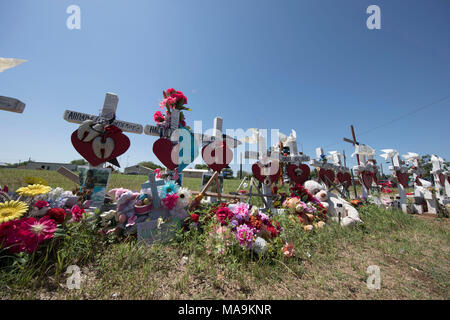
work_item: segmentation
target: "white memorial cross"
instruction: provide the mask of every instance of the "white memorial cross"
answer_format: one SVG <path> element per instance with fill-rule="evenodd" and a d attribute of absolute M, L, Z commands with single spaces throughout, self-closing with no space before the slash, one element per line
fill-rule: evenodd
<path fill-rule="evenodd" d="M 118 102 L 118 96 L 112 93 L 106 93 L 104 104 L 99 116 L 87 114 L 70 110 L 66 110 L 63 115 L 64 120 L 68 121 L 68 122 L 80 124 L 87 120 L 99 121 L 103 119 L 107 120 L 111 120 L 115 118 Z M 142 134 L 143 130 L 143 126 L 139 124 L 122 121 L 118 120 L 114 120 L 112 124 L 116 126 L 122 130 L 122 131 L 137 134 Z"/>
<path fill-rule="evenodd" d="M 143 184 L 141 185 L 142 189 L 150 189 L 152 194 L 153 209 L 154 208 L 158 208 L 161 206 L 160 203 L 160 199 L 157 187 L 165 184 L 165 180 L 160 180 L 156 181 L 156 174 L 153 172 L 148 174 L 149 180 Z"/>
<path fill-rule="evenodd" d="M 359 143 L 354 145 L 355 147 L 355 151 L 352 155 L 352 158 L 355 154 L 359 160 L 359 164 L 353 168 L 356 174 L 359 178 L 361 182 L 362 190 L 362 194 L 363 198 L 367 198 L 370 192 L 370 189 L 367 189 L 363 182 L 363 178 L 362 176 L 363 172 L 371 172 L 372 174 L 376 174 L 377 170 L 376 166 L 374 164 L 371 160 L 372 160 L 375 154 L 375 150 L 369 146 L 364 144 Z"/>
<path fill-rule="evenodd" d="M 400 159 L 398 151 L 397 151 L 393 149 L 382 149 L 384 150 L 380 150 L 385 153 L 379 156 L 383 157 L 387 162 L 390 158 L 392 166 L 388 168 L 395 174 L 398 172 L 403 173 L 407 173 L 408 169 L 408 168 L 402 165 Z M 406 192 L 404 187 L 400 182 L 398 178 L 397 179 L 397 183 L 400 200 L 400 206 L 402 210 L 404 213 L 408 213 L 408 210 L 406 200 Z"/>
<path fill-rule="evenodd" d="M 275 159 L 269 155 L 267 148 L 267 138 L 261 134 L 260 130 L 255 128 L 249 128 L 253 133 L 248 137 L 244 137 L 243 142 L 250 144 L 257 144 L 257 151 L 245 151 L 244 158 L 247 159 L 251 159 L 259 161 L 263 165 L 261 169 L 261 174 L 264 176 L 268 176 L 278 171 L 278 167 L 280 163 L 273 165 L 267 166 L 269 163 L 280 160 L 279 159 Z M 267 210 L 268 209 L 273 207 L 272 200 L 272 196 L 271 183 L 268 177 L 262 185 L 262 195 L 260 195 Z M 252 177 L 250 184 L 250 195 L 255 181 Z M 251 199 L 249 197 L 249 202 Z"/>
<path fill-rule="evenodd" d="M 19 100 L 14 98 L 2 96 L 0 96 L 0 110 L 1 110 L 18 113 L 23 113 L 23 112 L 25 108 L 25 104 Z"/>
<path fill-rule="evenodd" d="M 435 182 L 435 186 L 437 187 L 438 191 L 438 198 L 440 202 L 444 205 L 450 203 L 450 184 L 448 180 L 450 176 L 450 171 L 444 169 L 444 160 L 443 158 L 432 155 L 431 159 L 432 165 L 432 169 L 431 174 L 433 174 Z M 442 185 L 439 178 L 441 174 L 444 176 L 444 184 Z M 441 195 L 442 188 L 444 192 L 444 195 Z"/>
<path fill-rule="evenodd" d="M 437 213 L 436 204 L 433 198 L 431 193 L 426 186 L 430 186 L 431 184 L 420 178 L 427 172 L 420 166 L 420 161 L 421 157 L 417 153 L 407 152 L 409 153 L 403 156 L 407 163 L 411 165 L 411 168 L 407 171 L 413 175 L 414 185 L 414 194 L 416 198 L 424 198 L 427 203 L 428 212 L 436 214 Z M 415 201 L 414 206 L 415 212 L 419 214 L 424 213 L 423 206 Z M 418 180 L 422 185 L 417 184 Z"/>

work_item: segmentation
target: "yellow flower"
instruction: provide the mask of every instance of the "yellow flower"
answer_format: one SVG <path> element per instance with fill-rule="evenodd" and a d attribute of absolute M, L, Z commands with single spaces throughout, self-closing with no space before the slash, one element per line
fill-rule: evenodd
<path fill-rule="evenodd" d="M 22 187 L 17 190 L 16 193 L 26 196 L 34 196 L 44 194 L 46 194 L 51 191 L 51 187 L 42 185 L 40 184 L 34 184 L 26 187 Z"/>
<path fill-rule="evenodd" d="M 28 209 L 28 207 L 24 202 L 12 200 L 11 201 L 7 201 L 3 203 L 0 203 L 0 223 L 6 222 L 12 220 L 20 218 Z"/>
<path fill-rule="evenodd" d="M 48 186 L 48 182 L 44 179 L 40 177 L 31 177 L 29 176 L 24 178 L 24 182 L 28 184 L 28 185 L 39 184 L 41 185 Z"/>

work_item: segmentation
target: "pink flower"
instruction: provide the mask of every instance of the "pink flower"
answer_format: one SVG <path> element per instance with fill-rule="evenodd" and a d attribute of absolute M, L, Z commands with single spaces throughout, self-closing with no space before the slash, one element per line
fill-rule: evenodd
<path fill-rule="evenodd" d="M 178 198 L 178 195 L 175 193 L 171 194 L 167 194 L 167 196 L 166 197 L 162 199 L 163 204 L 170 210 L 174 208 L 176 206 Z"/>
<path fill-rule="evenodd" d="M 29 236 L 29 233 L 22 229 L 22 220 L 12 220 L 7 222 L 0 224 L 0 247 L 9 247 L 9 251 L 12 253 L 16 253 L 23 252 L 27 250 L 27 246 L 24 240 Z"/>
<path fill-rule="evenodd" d="M 220 207 L 217 208 L 216 213 L 216 218 L 221 224 L 225 224 L 227 223 L 226 221 L 227 219 L 231 219 L 233 216 L 233 212 L 227 207 L 225 203 L 222 203 Z"/>
<path fill-rule="evenodd" d="M 238 203 L 235 207 L 233 211 L 235 217 L 240 220 L 248 220 L 250 214 L 249 209 L 249 205 L 245 203 Z"/>
<path fill-rule="evenodd" d="M 294 245 L 291 243 L 286 243 L 282 250 L 284 256 L 287 257 L 292 257 L 295 251 L 294 249 Z"/>
<path fill-rule="evenodd" d="M 43 241 L 50 239 L 54 237 L 54 233 L 57 229 L 55 221 L 46 216 L 38 220 L 33 217 L 22 219 L 20 229 L 17 235 L 20 241 L 18 242 L 19 246 L 19 252 L 26 251 L 30 253 L 35 252 Z"/>
<path fill-rule="evenodd" d="M 155 175 L 156 173 L 156 178 L 158 179 L 162 178 L 161 170 L 160 168 L 156 168 L 155 170 L 154 168 Z"/>
<path fill-rule="evenodd" d="M 73 221 L 80 222 L 82 217 L 83 213 L 85 213 L 84 209 L 80 208 L 78 205 L 74 205 L 71 210 L 72 218 Z"/>
<path fill-rule="evenodd" d="M 54 220 L 47 216 L 37 220 L 33 217 L 23 220 L 23 225 L 27 231 L 31 232 L 35 236 L 39 243 L 45 240 L 53 238 L 55 232 L 57 228 L 57 226 Z"/>
<path fill-rule="evenodd" d="M 160 123 L 165 121 L 165 117 L 162 113 L 161 111 L 156 111 L 154 115 L 154 119 L 156 123 Z"/>
<path fill-rule="evenodd" d="M 244 246 L 249 247 L 252 245 L 253 241 L 253 231 L 250 227 L 245 224 L 244 224 L 237 227 L 235 235 L 241 246 Z"/>
<path fill-rule="evenodd" d="M 43 200 L 38 200 L 40 201 L 36 201 L 34 204 L 34 207 L 38 207 L 36 208 L 41 209 L 44 207 L 48 207 L 49 205 L 49 203 L 48 202 Z"/>

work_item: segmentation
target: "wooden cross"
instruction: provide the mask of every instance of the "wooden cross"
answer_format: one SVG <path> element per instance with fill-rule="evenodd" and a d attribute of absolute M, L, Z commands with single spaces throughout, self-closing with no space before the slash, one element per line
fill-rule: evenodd
<path fill-rule="evenodd" d="M 343 140 L 346 142 L 353 144 L 354 146 L 355 147 L 360 144 L 356 139 L 356 137 L 354 127 L 353 125 L 350 126 L 351 130 L 352 136 L 353 139 L 351 140 L 347 138 L 344 137 Z M 358 154 L 356 155 L 357 159 L 357 164 L 360 165 L 360 159 Z"/>
<path fill-rule="evenodd" d="M 14 98 L 2 96 L 0 96 L 0 110 L 1 110 L 18 113 L 23 113 L 23 112 L 25 108 L 25 104 L 19 100 Z"/>
<path fill-rule="evenodd" d="M 73 123 L 81 124 L 86 120 L 91 120 L 98 121 L 102 119 L 111 120 L 115 118 L 118 101 L 118 96 L 112 93 L 106 93 L 104 104 L 99 116 L 87 114 L 70 110 L 66 110 L 63 115 L 64 120 Z M 137 134 L 142 134 L 143 130 L 143 126 L 139 124 L 122 121 L 118 120 L 114 120 L 113 124 L 122 130 L 122 131 Z"/>
<path fill-rule="evenodd" d="M 151 189 L 153 205 L 153 208 L 158 208 L 162 205 L 160 205 L 160 201 L 161 201 L 159 196 L 157 187 L 165 184 L 165 180 L 160 180 L 156 181 L 156 174 L 153 172 L 148 174 L 149 179 L 148 180 L 148 181 L 141 185 L 142 189 Z"/>

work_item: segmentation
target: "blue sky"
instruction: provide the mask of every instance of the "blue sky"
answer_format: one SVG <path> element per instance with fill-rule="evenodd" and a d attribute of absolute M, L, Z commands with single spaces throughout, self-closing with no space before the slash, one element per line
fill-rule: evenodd
<path fill-rule="evenodd" d="M 153 113 L 157 110 L 163 89 L 173 87 L 184 92 L 193 111 L 186 113 L 188 125 L 202 119 L 204 128 L 211 128 L 214 117 L 220 115 L 224 120 L 224 128 L 277 128 L 288 134 L 293 127 L 297 132 L 299 149 L 314 158 L 316 147 L 353 153 L 353 146 L 342 141 L 343 136 L 351 137 L 349 125 L 354 123 L 358 139 L 377 150 L 377 160 L 382 148 L 395 148 L 402 154 L 409 151 L 421 154 L 432 153 L 450 159 L 450 98 L 409 116 L 403 116 L 418 108 L 450 95 L 450 1 L 373 1 L 356 0 L 334 1 L 193 0 L 161 1 L 62 0 L 22 1 L 0 1 L 0 56 L 27 59 L 27 63 L 0 73 L 0 95 L 18 98 L 27 104 L 23 115 L 0 111 L 1 140 L 0 161 L 15 162 L 31 158 L 37 161 L 67 162 L 80 157 L 70 144 L 70 135 L 78 126 L 64 121 L 61 116 L 66 108 L 96 114 L 103 104 L 105 92 L 115 92 L 119 97 L 117 116 L 121 120 L 153 125 Z M 131 146 L 128 152 L 119 159 L 123 167 L 145 160 L 157 161 L 152 152 L 154 137 L 129 134 Z M 381 30 L 368 30 L 366 26 L 366 7 L 375 3 L 381 7 Z M 81 30 L 69 30 L 66 26 L 66 8 L 73 3 L 81 8 Z M 355 165 L 355 160 L 348 157 L 348 164 Z M 384 125 L 401 116 L 399 121 Z"/>

